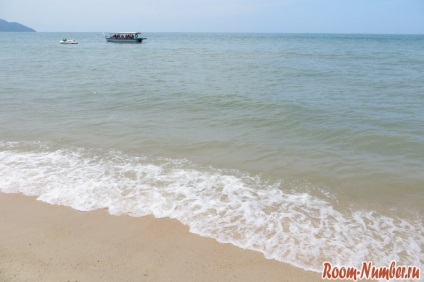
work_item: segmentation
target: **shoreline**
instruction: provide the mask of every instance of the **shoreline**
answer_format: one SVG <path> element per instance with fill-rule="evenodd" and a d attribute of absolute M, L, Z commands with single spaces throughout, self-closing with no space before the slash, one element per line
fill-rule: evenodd
<path fill-rule="evenodd" d="M 188 227 L 175 220 L 166 218 L 158 219 L 151 216 L 142 217 L 116 216 L 111 215 L 105 210 L 82 212 L 64 206 L 52 205 L 39 201 L 34 197 L 0 192 L 0 223 L 2 227 L 0 234 L 0 281 L 7 281 L 321 281 L 321 274 L 300 269 L 285 263 L 266 259 L 261 253 L 242 249 L 233 245 L 219 243 L 215 240 L 190 233 Z"/>

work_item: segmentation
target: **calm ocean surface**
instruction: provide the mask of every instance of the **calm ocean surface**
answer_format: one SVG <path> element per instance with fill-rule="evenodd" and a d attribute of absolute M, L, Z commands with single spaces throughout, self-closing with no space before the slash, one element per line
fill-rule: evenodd
<path fill-rule="evenodd" d="M 41 201 L 87 210 L 106 208 L 113 214 L 146 215 L 175 218 L 190 226 L 191 232 L 261 252 L 266 256 L 310 270 L 320 271 L 325 260 L 335 264 L 360 266 L 363 260 L 388 266 L 393 259 L 400 265 L 414 265 L 424 269 L 424 35 L 363 35 L 144 33 L 147 40 L 140 45 L 106 43 L 101 33 L 0 33 L 0 191 L 37 195 Z M 79 45 L 59 45 L 63 37 L 77 39 Z"/>

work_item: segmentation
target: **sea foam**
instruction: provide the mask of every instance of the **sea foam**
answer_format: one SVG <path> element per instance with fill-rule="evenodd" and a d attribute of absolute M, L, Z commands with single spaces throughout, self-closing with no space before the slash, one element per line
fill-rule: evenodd
<path fill-rule="evenodd" d="M 389 265 L 392 259 L 403 265 L 414 265 L 423 269 L 424 261 L 424 235 L 423 218 L 419 215 L 406 219 L 389 217 L 370 210 L 357 210 L 339 211 L 330 197 L 323 192 L 321 197 L 304 192 L 296 192 L 293 186 L 283 182 L 273 182 L 235 170 L 224 170 L 211 167 L 202 167 L 188 161 L 163 158 L 153 159 L 147 157 L 130 155 L 117 151 L 107 151 L 96 149 L 51 146 L 40 142 L 0 142 L 0 188 L 2 192 L 38 196 L 39 200 L 53 204 L 69 206 L 80 211 L 87 211 L 106 208 L 114 215 L 126 214 L 135 217 L 149 215 L 174 218 L 189 226 L 191 232 L 244 248 L 261 252 L 268 258 L 288 263 L 305 269 L 320 272 L 324 261 L 328 261 L 335 265 L 347 265 L 359 267 L 363 261 L 371 261 L 376 265 Z"/>

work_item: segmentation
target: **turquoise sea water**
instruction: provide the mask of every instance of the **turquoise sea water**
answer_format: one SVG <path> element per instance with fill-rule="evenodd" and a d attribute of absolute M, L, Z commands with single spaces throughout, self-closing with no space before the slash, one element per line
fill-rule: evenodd
<path fill-rule="evenodd" d="M 40 200 L 84 210 L 107 208 L 113 214 L 148 215 L 175 218 L 189 226 L 192 232 L 262 252 L 265 256 L 318 272 L 326 259 L 334 264 L 359 266 L 366 259 L 377 265 L 389 265 L 392 260 L 405 265 L 424 267 L 424 35 L 245 34 L 181 33 L 144 33 L 147 40 L 140 45 L 107 44 L 100 33 L 0 33 L 0 191 L 38 195 Z M 77 39 L 79 45 L 59 45 L 63 37 Z"/>

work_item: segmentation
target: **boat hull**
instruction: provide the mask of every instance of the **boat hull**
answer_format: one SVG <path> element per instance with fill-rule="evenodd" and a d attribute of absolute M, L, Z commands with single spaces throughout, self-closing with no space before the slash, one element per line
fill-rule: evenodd
<path fill-rule="evenodd" d="M 132 44 L 137 43 L 142 43 L 142 41 L 146 38 L 119 38 L 107 37 L 106 40 L 107 42 L 118 43 L 128 43 Z"/>

